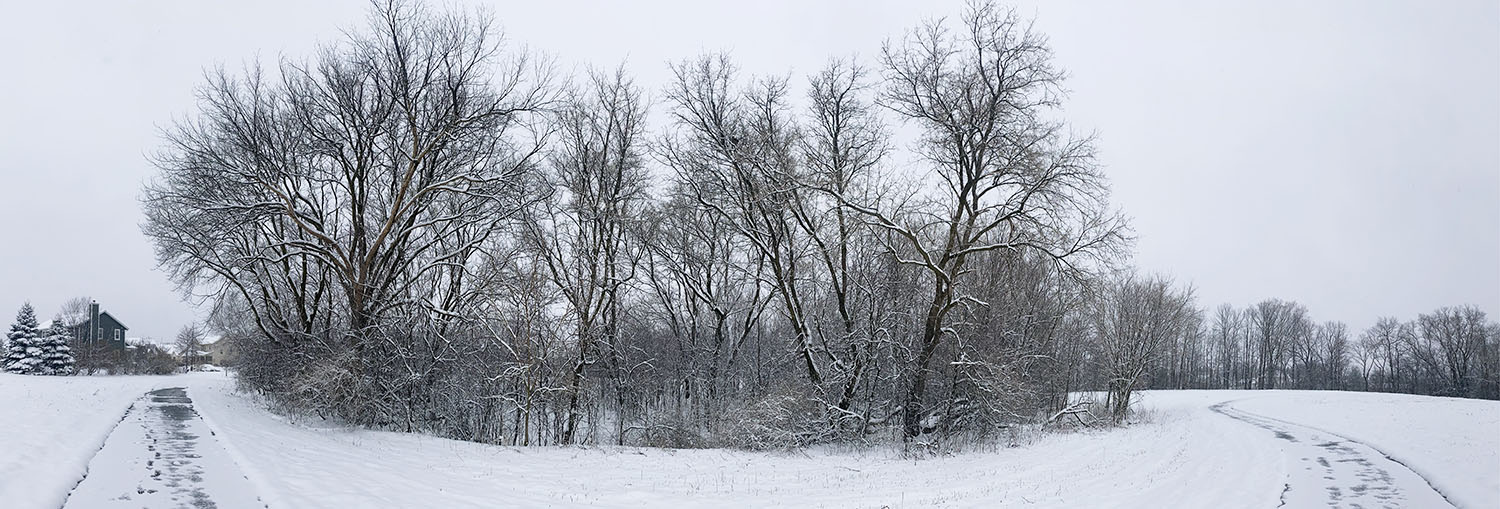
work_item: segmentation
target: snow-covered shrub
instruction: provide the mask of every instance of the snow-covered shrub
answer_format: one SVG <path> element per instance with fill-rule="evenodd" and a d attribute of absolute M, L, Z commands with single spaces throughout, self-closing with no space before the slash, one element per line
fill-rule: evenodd
<path fill-rule="evenodd" d="M 693 449 L 706 448 L 711 445 L 708 439 L 692 424 L 674 420 L 651 425 L 636 426 L 625 429 L 624 442 L 628 445 L 677 449 Z"/>
<path fill-rule="evenodd" d="M 716 441 L 723 446 L 760 450 L 797 447 L 828 441 L 836 434 L 834 428 L 824 416 L 824 405 L 801 391 L 786 386 L 758 397 L 734 401 L 724 412 L 715 435 Z"/>
<path fill-rule="evenodd" d="M 1109 409 L 1105 403 L 1091 397 L 1085 397 L 1071 403 L 1063 409 L 1053 412 L 1042 421 L 1044 426 L 1049 429 L 1064 430 L 1075 430 L 1095 427 L 1104 423 L 1104 419 L 1108 416 Z"/>
<path fill-rule="evenodd" d="M 173 355 L 159 345 L 149 344 L 136 345 L 132 348 L 126 350 L 122 355 L 105 357 L 108 369 L 114 374 L 137 375 L 163 375 L 170 374 L 175 370 L 177 361 Z"/>
<path fill-rule="evenodd" d="M 313 413 L 325 418 L 336 416 L 345 419 L 357 414 L 361 414 L 358 389 L 361 377 L 357 373 L 357 361 L 353 352 L 346 352 L 340 356 L 315 360 L 301 366 L 300 370 L 285 376 L 285 389 L 278 401 L 284 406 L 283 410 L 300 413 Z M 389 423 L 383 422 L 371 422 L 378 427 Z"/>

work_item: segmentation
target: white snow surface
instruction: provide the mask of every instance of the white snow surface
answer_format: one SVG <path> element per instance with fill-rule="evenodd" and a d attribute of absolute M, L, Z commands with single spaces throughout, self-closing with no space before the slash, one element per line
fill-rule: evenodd
<path fill-rule="evenodd" d="M 1292 421 L 1314 429 L 1324 430 L 1368 445 L 1421 475 L 1453 504 L 1460 507 L 1500 507 L 1500 407 L 1500 402 L 1394 394 L 1310 391 L 1275 391 L 1274 396 L 1251 392 L 1231 404 L 1238 409 L 1277 419 Z"/>
<path fill-rule="evenodd" d="M 184 386 L 208 433 L 198 444 L 222 452 L 221 469 L 236 468 L 260 502 L 271 508 L 464 507 L 1266 507 L 1327 498 L 1326 489 L 1340 487 L 1341 504 L 1405 506 L 1452 503 L 1460 507 L 1496 507 L 1500 490 L 1500 402 L 1364 393 L 1277 391 L 1152 391 L 1142 397 L 1145 421 L 1122 429 L 1046 435 L 1017 447 L 914 460 L 891 448 L 765 453 L 725 450 L 671 450 L 619 447 L 500 447 L 408 434 L 360 430 L 271 414 L 249 396 L 235 393 L 225 373 L 200 373 L 166 377 L 0 377 L 0 506 L 20 508 L 59 508 L 108 432 L 147 390 Z M 1327 455 L 1328 473 L 1318 471 L 1315 455 Z M 93 475 L 127 475 L 96 466 Z M 1390 456 L 1411 467 L 1410 472 L 1382 456 Z M 1363 482 L 1370 490 L 1349 490 Z"/>

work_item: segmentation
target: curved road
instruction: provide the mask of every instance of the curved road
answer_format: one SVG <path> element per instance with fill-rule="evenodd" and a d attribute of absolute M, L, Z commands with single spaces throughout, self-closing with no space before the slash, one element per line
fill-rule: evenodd
<path fill-rule="evenodd" d="M 1448 508 L 1455 507 L 1420 475 L 1371 446 L 1322 430 L 1233 408 L 1231 400 L 1209 407 L 1215 412 L 1268 431 L 1281 440 L 1286 461 L 1287 479 L 1281 499 L 1283 507 L 1434 508 Z"/>

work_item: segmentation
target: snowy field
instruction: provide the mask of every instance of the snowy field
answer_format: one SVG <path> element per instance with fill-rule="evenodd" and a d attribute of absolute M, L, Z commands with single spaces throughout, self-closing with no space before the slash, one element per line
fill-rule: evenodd
<path fill-rule="evenodd" d="M 167 377 L 0 377 L 0 506 L 20 508 L 171 507 L 211 499 L 215 507 L 328 508 L 363 507 L 1128 507 L 1355 507 L 1500 507 L 1500 402 L 1362 393 L 1278 391 L 1174 391 L 1146 393 L 1142 401 L 1151 421 L 1121 430 L 1048 435 L 1021 447 L 921 460 L 903 459 L 897 451 L 766 453 L 718 450 L 666 450 L 629 448 L 497 447 L 406 434 L 353 430 L 286 421 L 232 391 L 232 381 L 219 372 Z"/>

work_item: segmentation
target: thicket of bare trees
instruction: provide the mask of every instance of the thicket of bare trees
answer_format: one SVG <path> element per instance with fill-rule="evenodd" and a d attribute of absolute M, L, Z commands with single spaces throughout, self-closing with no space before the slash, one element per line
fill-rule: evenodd
<path fill-rule="evenodd" d="M 376 4 L 368 28 L 306 60 L 283 60 L 275 71 L 214 72 L 200 91 L 200 114 L 171 128 L 155 161 L 162 174 L 144 189 L 145 231 L 177 285 L 215 299 L 210 326 L 241 351 L 240 382 L 289 410 L 318 413 L 362 425 L 504 444 L 628 443 L 653 445 L 774 447 L 879 436 L 982 437 L 1063 409 L 1072 390 L 1110 389 L 1127 409 L 1132 390 L 1150 387 L 1295 387 L 1360 381 L 1369 388 L 1437 390 L 1434 383 L 1482 396 L 1494 390 L 1496 326 L 1460 309 L 1395 327 L 1365 371 L 1365 341 L 1352 342 L 1341 324 L 1313 325 L 1299 305 L 1272 300 L 1245 311 L 1224 307 L 1208 321 L 1187 290 L 1166 279 L 1118 276 L 1129 242 L 1126 223 L 1107 203 L 1108 187 L 1088 137 L 1075 137 L 1060 119 L 1064 73 L 1053 65 L 1046 39 L 1012 11 L 975 3 L 958 24 L 928 23 L 887 44 L 876 65 L 837 59 L 802 82 L 781 76 L 743 76 L 728 55 L 704 55 L 672 64 L 673 79 L 659 91 L 642 89 L 623 67 L 567 79 L 533 56 L 506 46 L 488 18 L 394 1 Z M 890 134 L 897 119 L 920 134 L 910 147 L 897 146 Z M 905 147 L 918 158 L 888 157 Z"/>
<path fill-rule="evenodd" d="M 1145 378 L 1151 369 L 1164 363 L 1173 363 L 1169 354 L 1180 351 L 1183 346 L 1197 344 L 1203 315 L 1195 306 L 1191 288 L 1175 288 L 1172 281 L 1163 277 L 1142 278 L 1127 273 L 1117 282 L 1105 286 L 1094 299 L 1093 322 L 1095 358 L 1107 392 L 1106 406 L 1113 421 L 1118 423 L 1124 420 L 1128 413 L 1133 391 L 1147 387 Z"/>

